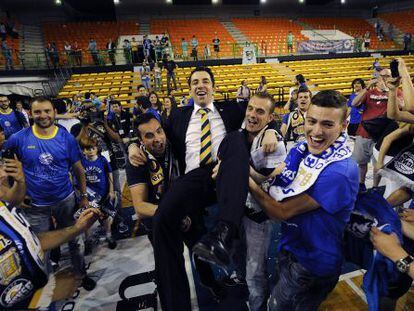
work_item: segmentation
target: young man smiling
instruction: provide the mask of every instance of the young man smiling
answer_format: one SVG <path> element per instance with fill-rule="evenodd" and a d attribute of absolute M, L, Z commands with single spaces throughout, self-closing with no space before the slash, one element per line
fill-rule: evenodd
<path fill-rule="evenodd" d="M 281 128 L 281 132 L 284 137 L 285 141 L 291 140 L 291 139 L 295 142 L 304 140 L 304 125 L 305 115 L 309 107 L 311 100 L 312 94 L 310 90 L 305 86 L 300 86 L 298 90 L 297 99 L 297 103 L 298 107 L 293 111 L 289 113 L 284 116 Z"/>
<path fill-rule="evenodd" d="M 251 311 L 258 311 L 267 310 L 267 303 L 270 293 L 270 288 L 268 271 L 267 267 L 268 253 L 268 248 L 274 227 L 274 223 L 263 211 L 258 203 L 249 194 L 246 201 L 245 215 L 243 218 L 243 223 L 244 235 L 246 243 L 246 280 L 249 292 L 249 307 Z M 265 93 L 256 93 L 250 100 L 247 107 L 245 118 L 245 122 L 246 126 L 244 131 L 250 151 L 251 174 L 258 180 L 263 180 L 262 176 L 269 176 L 284 160 L 286 156 L 286 149 L 282 137 L 278 135 L 279 142 L 275 151 L 271 153 L 266 154 L 262 151 L 260 143 L 266 130 L 273 119 L 274 103 L 272 96 Z"/>
<path fill-rule="evenodd" d="M 351 157 L 351 150 L 347 145 L 345 132 L 347 125 L 346 117 L 347 113 L 346 99 L 338 91 L 322 91 L 314 96 L 305 118 L 305 132 L 306 142 L 299 143 L 290 152 L 285 160 L 286 166 L 280 176 L 288 177 L 283 184 L 276 177 L 267 194 L 251 178 L 249 182 L 250 191 L 263 209 L 272 218 L 283 220 L 281 240 L 279 246 L 279 265 L 280 273 L 279 280 L 272 293 L 269 306 L 271 310 L 316 310 L 320 304 L 334 288 L 340 275 L 343 258 L 342 249 L 342 236 L 355 202 L 358 190 L 358 167 Z"/>

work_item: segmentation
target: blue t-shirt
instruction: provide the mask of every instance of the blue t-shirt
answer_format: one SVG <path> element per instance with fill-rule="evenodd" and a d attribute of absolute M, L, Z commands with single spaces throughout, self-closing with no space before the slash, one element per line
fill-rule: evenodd
<path fill-rule="evenodd" d="M 290 113 L 286 113 L 288 114 L 284 114 L 282 118 L 282 123 L 284 124 L 288 124 L 289 117 Z"/>
<path fill-rule="evenodd" d="M 183 41 L 181 42 L 182 48 L 183 51 L 187 51 L 188 43 L 185 41 Z"/>
<path fill-rule="evenodd" d="M 87 187 L 96 192 L 103 200 L 108 195 L 109 189 L 109 183 L 108 174 L 112 172 L 111 166 L 110 166 L 108 161 L 101 155 L 94 161 L 89 160 L 85 157 L 82 157 L 81 161 L 83 166 L 85 170 L 86 180 Z"/>
<path fill-rule="evenodd" d="M 295 216 L 282 223 L 282 236 L 279 247 L 294 254 L 300 264 L 311 273 L 320 276 L 330 276 L 340 274 L 343 257 L 342 243 L 344 230 L 346 224 L 349 220 L 350 214 L 354 207 L 358 191 L 359 183 L 358 167 L 354 160 L 350 158 L 344 160 L 333 162 L 322 171 L 313 186 L 305 192 L 321 206 L 315 210 Z"/>
<path fill-rule="evenodd" d="M 102 105 L 102 102 L 98 99 L 100 98 L 94 98 L 92 101 L 92 102 L 98 110 L 100 110 Z"/>
<path fill-rule="evenodd" d="M 43 137 L 34 132 L 34 127 L 24 129 L 10 137 L 5 144 L 5 148 L 10 148 L 15 152 L 22 163 L 26 179 L 27 193 L 32 199 L 33 205 L 40 206 L 47 206 L 52 205 L 68 197 L 73 191 L 73 186 L 69 177 L 69 173 L 73 165 L 81 159 L 81 155 L 79 146 L 75 139 L 67 130 L 60 126 L 57 126 L 55 132 L 49 137 Z"/>
<path fill-rule="evenodd" d="M 347 103 L 348 107 L 351 107 L 350 118 L 350 124 L 358 124 L 361 122 L 362 116 L 364 109 L 363 105 L 356 106 L 352 106 L 352 102 L 357 95 L 358 94 L 352 93 L 349 98 Z"/>
<path fill-rule="evenodd" d="M 4 130 L 5 138 L 8 139 L 12 134 L 16 133 L 22 129 L 23 129 L 23 127 L 19 121 L 16 114 L 20 112 L 14 111 L 12 110 L 10 113 L 6 114 L 0 112 L 0 124 L 1 126 Z"/>

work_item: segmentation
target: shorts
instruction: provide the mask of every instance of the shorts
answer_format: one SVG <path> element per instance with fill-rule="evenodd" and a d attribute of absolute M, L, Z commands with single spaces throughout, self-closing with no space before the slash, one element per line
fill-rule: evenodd
<path fill-rule="evenodd" d="M 219 50 L 219 46 L 218 45 L 214 45 L 214 52 L 217 52 L 218 54 Z"/>
<path fill-rule="evenodd" d="M 356 136 L 356 137 L 353 154 L 352 153 L 352 158 L 359 164 L 368 164 L 373 154 L 373 148 L 375 144 L 375 143 L 372 139 L 368 138 L 364 138 L 360 136 Z"/>
<path fill-rule="evenodd" d="M 359 123 L 350 123 L 348 126 L 347 130 L 348 134 L 348 135 L 353 136 L 357 135 L 356 134 L 357 128 L 358 130 Z"/>

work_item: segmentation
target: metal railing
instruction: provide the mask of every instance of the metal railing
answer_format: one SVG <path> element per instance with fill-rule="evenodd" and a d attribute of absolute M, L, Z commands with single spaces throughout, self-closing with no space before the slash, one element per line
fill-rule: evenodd
<path fill-rule="evenodd" d="M 6 64 L 12 65 L 13 69 L 21 70 L 36 69 L 58 69 L 64 67 L 72 68 L 77 67 L 102 66 L 111 66 L 112 64 L 121 65 L 129 64 L 134 65 L 141 64 L 145 56 L 143 50 L 140 46 L 137 50 L 133 51 L 130 49 L 119 48 L 114 50 L 102 50 L 90 51 L 86 50 L 66 52 L 65 51 L 53 52 L 44 51 L 34 52 L 20 52 L 16 50 L 11 51 L 10 57 L 6 57 L 5 53 L 0 52 L 0 70 L 7 69 Z M 220 51 L 216 53 L 212 44 L 208 45 L 208 47 L 200 45 L 197 50 L 197 58 L 193 52 L 190 44 L 185 52 L 180 45 L 174 45 L 161 50 L 151 49 L 150 58 L 155 61 L 159 62 L 166 58 L 166 55 L 173 55 L 175 61 L 209 60 L 228 59 L 238 59 L 242 58 L 243 50 L 245 44 L 233 43 L 222 43 L 220 46 Z M 293 54 L 285 52 L 284 54 L 283 49 L 284 42 L 280 42 L 276 51 L 273 43 L 263 40 L 259 42 L 245 42 L 255 47 L 257 58 L 275 57 Z M 330 43 L 334 41 L 327 39 Z"/>

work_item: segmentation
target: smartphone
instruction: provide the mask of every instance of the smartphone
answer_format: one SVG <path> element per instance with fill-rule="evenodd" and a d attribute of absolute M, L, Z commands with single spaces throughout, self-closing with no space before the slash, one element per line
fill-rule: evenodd
<path fill-rule="evenodd" d="M 390 62 L 390 66 L 391 74 L 392 78 L 396 78 L 400 76 L 399 74 L 398 67 L 398 60 L 395 59 Z"/>
<path fill-rule="evenodd" d="M 9 159 L 14 159 L 15 153 L 11 150 L 13 149 L 6 149 L 2 150 L 2 158 Z"/>

